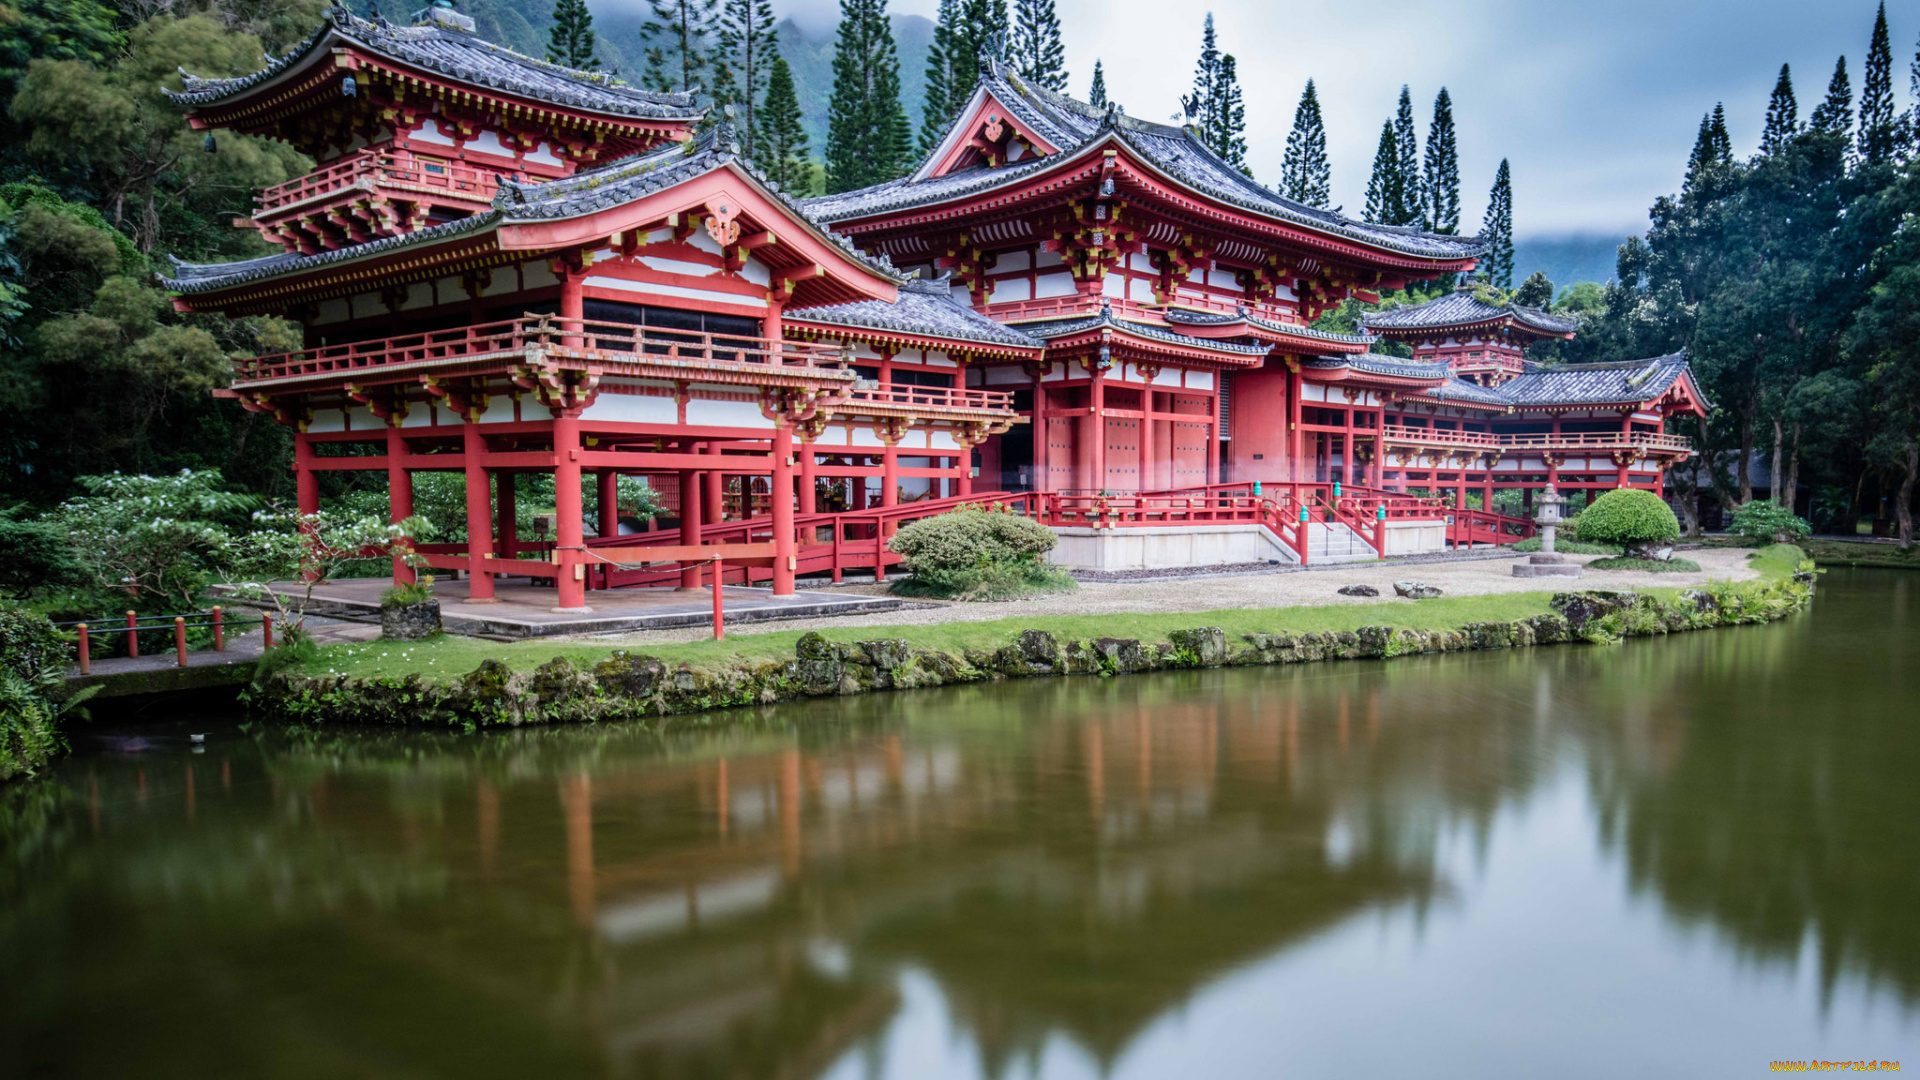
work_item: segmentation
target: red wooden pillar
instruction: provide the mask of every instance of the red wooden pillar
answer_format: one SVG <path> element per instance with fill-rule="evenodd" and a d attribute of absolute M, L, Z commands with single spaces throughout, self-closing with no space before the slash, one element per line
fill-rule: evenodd
<path fill-rule="evenodd" d="M 561 415 L 552 421 L 555 467 L 556 559 L 557 602 L 555 610 L 568 613 L 589 611 L 585 603 L 584 556 L 582 549 L 584 538 L 583 505 L 581 485 L 580 446 L 580 421 L 578 415 Z"/>
<path fill-rule="evenodd" d="M 584 258 L 576 265 L 562 265 L 560 279 L 559 314 L 562 320 L 582 320 L 584 316 L 584 301 L 583 284 L 586 273 Z M 562 336 L 563 343 L 576 347 L 582 345 L 585 339 L 577 333 Z"/>
<path fill-rule="evenodd" d="M 496 513 L 498 524 L 498 553 L 500 558 L 513 559 L 517 557 L 517 514 L 515 484 L 515 474 L 508 471 L 495 471 L 496 493 Z"/>
<path fill-rule="evenodd" d="M 485 443 L 479 424 L 469 417 L 463 428 L 463 461 L 467 503 L 469 602 L 490 603 L 495 601 L 493 575 L 482 568 L 484 560 L 491 556 L 492 512 L 488 473 L 484 465 Z"/>
<path fill-rule="evenodd" d="M 400 416 L 389 420 L 386 438 L 386 450 L 390 499 L 390 522 L 396 524 L 413 515 L 413 493 L 410 473 L 405 467 L 404 460 L 407 450 L 399 428 Z M 397 556 L 392 561 L 393 580 L 397 584 L 412 583 L 416 576 L 414 569 Z"/>
<path fill-rule="evenodd" d="M 726 477 L 717 467 L 702 473 L 705 497 L 702 521 L 711 524 L 718 524 L 725 519 L 724 505 Z M 742 518 L 751 517 L 751 501 L 750 484 L 742 479 Z M 723 450 L 716 440 L 708 444 L 706 453 L 715 457 L 721 456 Z"/>
<path fill-rule="evenodd" d="M 897 505 L 899 483 L 897 446 L 898 436 L 883 435 L 884 445 L 882 453 L 881 497 L 880 506 L 889 507 Z"/>
<path fill-rule="evenodd" d="M 802 431 L 799 446 L 799 489 L 798 494 L 799 510 L 801 514 L 817 514 L 817 455 L 814 440 L 808 437 Z"/>
<path fill-rule="evenodd" d="M 1089 433 L 1084 460 L 1089 461 L 1089 476 L 1084 486 L 1095 491 L 1105 490 L 1107 478 L 1106 445 L 1106 420 L 1104 404 L 1104 371 L 1093 366 L 1089 372 L 1091 380 L 1090 391 L 1090 412 L 1085 430 Z"/>
<path fill-rule="evenodd" d="M 295 453 L 294 470 L 296 474 L 296 497 L 299 514 L 306 515 L 317 513 L 319 509 L 319 500 L 317 476 L 313 468 L 314 454 L 310 438 L 306 432 L 298 431 L 295 435 Z"/>
<path fill-rule="evenodd" d="M 770 487 L 771 511 L 775 550 L 772 584 L 774 596 L 794 594 L 795 560 L 797 555 L 794 520 L 794 484 L 792 427 L 784 421 L 777 421 L 772 440 L 772 473 Z"/>
<path fill-rule="evenodd" d="M 1214 389 L 1208 399 L 1208 412 L 1205 483 L 1209 485 L 1219 483 L 1219 385 L 1220 373 L 1216 372 L 1214 376 Z"/>
<path fill-rule="evenodd" d="M 684 545 L 698 545 L 702 539 L 702 473 L 684 469 L 680 474 L 680 508 L 681 530 L 680 543 Z M 699 589 L 701 572 L 698 564 L 690 564 L 682 572 L 680 589 L 684 591 Z"/>
<path fill-rule="evenodd" d="M 1297 371 L 1291 371 L 1288 378 L 1290 431 L 1289 436 L 1289 475 L 1291 480 L 1297 483 L 1312 479 L 1311 474 L 1304 468 L 1305 434 L 1301 426 L 1303 422 L 1303 376 Z"/>
<path fill-rule="evenodd" d="M 619 522 L 617 485 L 618 475 L 613 469 L 596 471 L 597 489 L 598 535 L 602 537 L 617 537 L 619 533 Z"/>
<path fill-rule="evenodd" d="M 1032 489 L 1038 491 L 1052 490 L 1049 454 L 1049 424 L 1046 405 L 1047 392 L 1043 379 L 1043 374 L 1035 374 L 1033 378 L 1033 393 L 1031 413 L 1032 444 Z"/>
<path fill-rule="evenodd" d="M 1559 483 L 1559 469 L 1553 450 L 1550 449 L 1542 455 L 1548 467 L 1548 483 L 1557 488 Z M 1556 415 L 1551 422 L 1551 435 L 1557 438 L 1561 433 L 1561 419 Z"/>
<path fill-rule="evenodd" d="M 966 438 L 961 437 L 956 432 L 956 438 L 959 448 L 958 461 L 959 467 L 955 483 L 954 494 L 959 497 L 968 497 L 973 493 L 972 474 L 972 464 L 974 449 L 977 444 Z"/>
<path fill-rule="evenodd" d="M 1138 490 L 1143 491 L 1158 489 L 1155 455 L 1155 436 L 1153 422 L 1153 398 L 1152 377 L 1146 377 L 1146 384 L 1141 392 L 1142 414 L 1139 427 L 1139 451 Z"/>

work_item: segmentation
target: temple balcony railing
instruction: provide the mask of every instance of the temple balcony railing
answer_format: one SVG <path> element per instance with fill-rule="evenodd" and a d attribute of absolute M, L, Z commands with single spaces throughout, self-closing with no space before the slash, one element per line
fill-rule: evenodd
<path fill-rule="evenodd" d="M 1642 432 L 1607 432 L 1504 434 L 1437 429 L 1388 424 L 1378 430 L 1385 444 L 1423 448 L 1462 449 L 1477 452 L 1505 451 L 1576 452 L 1582 451 L 1609 452 L 1619 450 L 1641 450 L 1649 453 L 1686 455 L 1691 453 L 1691 441 L 1683 436 Z"/>
<path fill-rule="evenodd" d="M 499 185 L 498 173 L 452 161 L 418 157 L 408 152 L 365 149 L 351 153 L 312 173 L 264 190 L 256 198 L 255 220 L 273 217 L 348 189 L 400 192 L 446 197 L 473 204 L 490 204 Z"/>
<path fill-rule="evenodd" d="M 233 362 L 233 391 L 244 396 L 295 394 L 377 384 L 404 384 L 442 377 L 510 374 L 529 365 L 596 371 L 600 376 L 728 382 L 744 386 L 816 387 L 830 392 L 826 407 L 833 414 L 963 422 L 1015 421 L 1011 393 L 979 389 L 868 384 L 857 377 L 842 346 L 569 319 L 548 315 L 529 315 L 511 320 L 243 358 Z"/>

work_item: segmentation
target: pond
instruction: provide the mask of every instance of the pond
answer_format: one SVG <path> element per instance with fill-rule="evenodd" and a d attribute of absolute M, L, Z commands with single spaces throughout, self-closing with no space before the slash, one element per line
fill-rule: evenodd
<path fill-rule="evenodd" d="M 665 735 L 620 725 L 459 735 L 343 730 L 290 732 L 194 715 L 86 730 L 50 780 L 0 795 L 0 1073 L 16 1076 L 1064 1077 L 1756 1075 L 1776 1060 L 1920 1060 L 1920 574 L 1843 570 L 1826 576 L 1811 612 L 1780 623 L 1623 644 L 1117 678 L 1046 679 L 735 711 Z"/>

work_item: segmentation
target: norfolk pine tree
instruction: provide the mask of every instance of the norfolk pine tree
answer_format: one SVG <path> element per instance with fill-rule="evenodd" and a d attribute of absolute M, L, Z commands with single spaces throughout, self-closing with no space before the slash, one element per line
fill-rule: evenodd
<path fill-rule="evenodd" d="M 1223 54 L 1220 59 L 1214 93 L 1205 114 L 1204 129 L 1208 146 L 1225 161 L 1243 173 L 1250 175 L 1245 159 L 1246 141 L 1244 136 L 1245 112 L 1242 92 L 1237 79 L 1237 62 L 1232 54 Z"/>
<path fill-rule="evenodd" d="M 718 105 L 734 105 L 736 125 L 746 157 L 752 161 L 759 161 L 755 142 L 761 129 L 757 109 L 767 90 L 772 63 L 778 52 L 771 0 L 723 0 L 712 61 L 715 73 L 715 95 Z"/>
<path fill-rule="evenodd" d="M 1481 261 L 1481 272 L 1492 285 L 1501 288 L 1511 288 L 1514 268 L 1514 254 L 1512 234 L 1512 197 L 1509 161 L 1502 159 L 1492 188 L 1481 234 L 1487 243 L 1487 250 Z"/>
<path fill-rule="evenodd" d="M 1426 191 L 1421 169 L 1418 138 L 1409 88 L 1403 85 L 1393 123 L 1395 146 L 1396 167 L 1400 181 L 1400 196 L 1391 225 L 1423 225 L 1428 217 Z"/>
<path fill-rule="evenodd" d="M 833 68 L 835 76 L 829 111 L 829 144 L 826 149 L 827 189 L 834 194 L 896 179 L 905 171 L 911 151 L 910 127 L 900 100 L 899 60 L 887 15 L 885 0 L 843 0 Z"/>
<path fill-rule="evenodd" d="M 1108 101 L 1102 65 L 1100 60 L 1096 59 L 1088 101 L 1094 107 L 1103 109 L 1107 106 Z M 1920 72 L 1920 65 L 1915 69 Z M 1915 77 L 1920 79 L 1920 74 Z"/>
<path fill-rule="evenodd" d="M 1282 195 L 1309 206 L 1328 209 L 1331 199 L 1330 170 L 1322 112 L 1313 80 L 1309 79 L 1296 110 L 1292 129 L 1288 136 L 1280 186 Z"/>
<path fill-rule="evenodd" d="M 550 63 L 581 70 L 599 69 L 600 62 L 594 55 L 596 41 L 591 16 L 584 0 L 556 0 L 553 13 L 554 24 L 551 30 L 547 58 Z"/>
<path fill-rule="evenodd" d="M 1884 164 L 1893 157 L 1898 139 L 1891 78 L 1892 58 L 1884 0 L 1879 8 L 1864 69 L 1858 119 L 1857 151 L 1862 162 L 1872 165 Z"/>
<path fill-rule="evenodd" d="M 714 34 L 719 0 L 649 0 L 652 16 L 641 28 L 649 43 L 645 53 L 648 69 L 642 80 L 646 88 L 661 92 L 689 92 L 701 86 L 710 63 L 706 44 Z"/>
<path fill-rule="evenodd" d="M 1810 116 L 1809 126 L 1816 130 L 1843 135 L 1850 135 L 1852 128 L 1852 104 L 1850 84 L 1844 54 L 1838 60 L 1825 97 Z"/>
<path fill-rule="evenodd" d="M 1392 120 L 1384 122 L 1366 191 L 1364 218 L 1371 223 L 1394 224 L 1393 218 L 1403 199 L 1403 184 L 1399 175 L 1395 136 Z"/>
<path fill-rule="evenodd" d="M 786 60 L 775 52 L 771 66 L 765 98 L 758 116 L 760 131 L 756 140 L 757 166 L 786 192 L 796 195 L 810 194 L 812 166 L 808 158 L 808 140 L 802 125 L 802 114 L 790 68 Z"/>
<path fill-rule="evenodd" d="M 1428 213 L 1427 227 L 1436 232 L 1452 235 L 1458 232 L 1460 220 L 1460 185 L 1456 135 L 1449 92 L 1443 86 L 1435 99 L 1433 116 L 1425 147 L 1424 174 Z"/>
<path fill-rule="evenodd" d="M 1789 65 L 1783 64 L 1769 102 L 1760 147 L 1762 154 L 1774 154 L 1780 152 L 1800 131 L 1796 98 L 1793 90 Z"/>
<path fill-rule="evenodd" d="M 1056 92 L 1064 92 L 1069 76 L 1064 68 L 1064 51 L 1061 39 L 1061 30 L 1054 0 L 1013 0 L 1012 21 L 1011 60 L 1016 71 L 1028 82 Z"/>
<path fill-rule="evenodd" d="M 979 79 L 980 61 L 993 35 L 1006 30 L 1009 20 L 1007 0 L 941 0 L 927 62 L 925 95 L 918 150 L 924 155 L 940 142 L 957 115 L 971 97 Z"/>

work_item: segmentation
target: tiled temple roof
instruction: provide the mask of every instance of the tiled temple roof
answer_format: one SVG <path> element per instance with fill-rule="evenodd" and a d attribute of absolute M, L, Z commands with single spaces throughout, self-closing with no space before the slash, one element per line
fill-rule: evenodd
<path fill-rule="evenodd" d="M 1185 129 L 1138 120 L 1111 108 L 1103 110 L 1035 86 L 993 61 L 981 79 L 981 90 L 1005 105 L 1017 119 L 1067 155 L 1110 133 L 1145 160 L 1180 183 L 1223 202 L 1271 218 L 1406 255 L 1439 260 L 1474 258 L 1485 249 L 1480 240 L 1361 222 L 1286 198 L 1260 185 L 1218 157 Z M 932 155 L 912 176 L 883 184 L 808 201 L 824 221 L 839 221 L 941 202 L 1008 184 L 1051 165 L 1053 157 L 996 168 L 969 169 L 936 178 L 925 176 L 933 161 Z"/>
<path fill-rule="evenodd" d="M 1246 345 L 1229 341 L 1194 337 L 1159 327 L 1115 317 L 1109 306 L 1104 304 L 1096 316 L 1020 324 L 1020 329 L 1037 338 L 1049 340 L 1107 327 L 1140 337 L 1180 346 L 1217 351 L 1243 357 L 1265 356 L 1271 349 L 1266 344 Z"/>
<path fill-rule="evenodd" d="M 435 24 L 403 27 L 359 18 L 337 6 L 327 12 L 328 21 L 304 42 L 250 75 L 231 78 L 202 78 L 182 71 L 183 91 L 166 93 L 174 105 L 201 108 L 232 98 L 313 56 L 323 60 L 332 42 L 345 41 L 402 65 L 447 76 L 448 80 L 596 113 L 637 118 L 697 120 L 703 116 L 694 93 L 659 93 L 632 87 L 607 74 L 575 70 L 530 57 L 481 39 L 459 25 L 461 18 L 440 18 Z"/>
<path fill-rule="evenodd" d="M 1188 309 L 1170 308 L 1164 310 L 1163 315 L 1171 325 L 1224 326 L 1243 324 L 1271 332 L 1336 343 L 1362 345 L 1371 344 L 1377 339 L 1370 335 L 1360 334 L 1347 334 L 1317 329 L 1309 326 L 1278 322 L 1261 318 L 1243 307 L 1235 314 L 1196 311 Z"/>
<path fill-rule="evenodd" d="M 1497 388 L 1515 406 L 1537 405 L 1607 404 L 1651 401 L 1663 395 L 1682 377 L 1692 377 L 1685 351 L 1650 359 L 1611 363 L 1581 364 L 1534 368 L 1503 383 Z"/>
<path fill-rule="evenodd" d="M 1009 348 L 1039 350 L 1045 342 L 1014 327 L 999 323 L 952 298 L 949 282 L 945 278 L 934 280 L 912 279 L 900 285 L 897 303 L 872 300 L 786 311 L 784 319 L 790 322 L 868 329 L 949 340 L 970 341 Z"/>
<path fill-rule="evenodd" d="M 693 141 L 670 144 L 561 179 L 540 183 L 501 179 L 492 209 L 467 218 L 415 231 L 310 255 L 283 254 L 229 263 L 193 264 L 172 260 L 174 274 L 161 280 L 176 292 L 203 292 L 433 242 L 503 223 L 571 218 L 621 206 L 734 162 L 761 182 L 767 195 L 809 226 L 816 237 L 844 252 L 849 259 L 898 284 L 906 280 L 886 256 L 871 257 L 809 216 L 803 207 L 781 194 L 737 155 L 731 125 L 723 123 Z"/>
<path fill-rule="evenodd" d="M 1346 368 L 1369 374 L 1395 378 L 1430 380 L 1437 383 L 1451 377 L 1451 368 L 1444 363 L 1418 361 L 1379 353 L 1370 352 L 1365 354 L 1311 358 L 1305 361 L 1306 367 L 1322 370 Z"/>
<path fill-rule="evenodd" d="M 1422 392 L 1427 396 L 1442 401 L 1454 401 L 1490 406 L 1503 409 L 1512 404 L 1498 387 L 1487 387 L 1451 374 L 1443 384 Z"/>
<path fill-rule="evenodd" d="M 1496 306 L 1484 303 L 1475 296 L 1470 288 L 1463 288 L 1424 303 L 1363 315 L 1361 324 L 1370 330 L 1389 333 L 1424 330 L 1439 330 L 1454 326 L 1474 325 L 1509 318 L 1518 326 L 1545 335 L 1569 335 L 1577 329 L 1577 321 L 1538 309 L 1514 304 Z"/>

